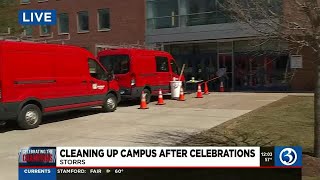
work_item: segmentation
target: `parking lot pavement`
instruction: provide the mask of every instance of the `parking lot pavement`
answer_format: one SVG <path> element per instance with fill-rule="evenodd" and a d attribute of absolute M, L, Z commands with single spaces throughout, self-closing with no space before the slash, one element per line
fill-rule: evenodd
<path fill-rule="evenodd" d="M 148 110 L 139 110 L 137 105 L 121 105 L 115 113 L 100 114 L 98 109 L 92 109 L 88 111 L 83 111 L 71 112 L 67 114 L 60 114 L 44 118 L 44 123 L 39 128 L 26 131 L 16 130 L 14 126 L 8 125 L 4 127 L 0 127 L 0 145 L 1 143 L 0 156 L 1 162 L 0 167 L 1 179 L 17 179 L 17 154 L 20 148 L 32 146 L 169 146 L 185 138 L 190 135 L 213 127 L 258 108 L 280 99 L 286 96 L 286 94 L 272 94 L 232 93 L 213 93 L 206 96 L 202 99 L 196 99 L 194 94 L 186 95 L 187 102 L 181 102 L 165 99 L 166 106 L 155 106 L 156 102 L 151 103 Z"/>

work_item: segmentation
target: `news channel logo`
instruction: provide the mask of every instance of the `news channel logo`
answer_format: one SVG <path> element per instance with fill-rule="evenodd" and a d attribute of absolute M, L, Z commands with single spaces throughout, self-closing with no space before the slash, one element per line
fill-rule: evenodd
<path fill-rule="evenodd" d="M 294 146 L 296 147 L 275 147 L 275 166 L 279 166 L 298 167 L 302 166 L 302 147 Z"/>
<path fill-rule="evenodd" d="M 24 148 L 20 149 L 19 154 L 18 163 L 19 161 L 19 166 L 55 166 L 56 164 L 56 148 L 54 147 L 30 147 L 28 148 Z"/>
<path fill-rule="evenodd" d="M 56 25 L 57 21 L 57 14 L 56 10 L 19 10 L 18 19 L 19 17 L 19 24 L 22 25 Z"/>

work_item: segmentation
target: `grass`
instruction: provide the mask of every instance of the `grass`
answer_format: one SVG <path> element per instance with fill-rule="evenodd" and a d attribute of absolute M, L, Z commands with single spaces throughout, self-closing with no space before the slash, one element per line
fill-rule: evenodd
<path fill-rule="evenodd" d="M 314 123 L 313 102 L 313 97 L 288 96 L 278 101 L 227 122 L 223 124 L 188 138 L 177 145 L 190 146 L 276 146 L 281 145 L 296 146 L 302 146 L 305 154 L 313 154 L 313 127 Z M 305 176 L 319 176 L 314 179 L 320 179 L 320 169 L 313 171 L 312 167 L 307 167 L 312 169 L 306 169 L 307 174 L 304 173 Z M 319 168 L 317 165 L 315 168 Z M 313 172 L 311 174 L 307 172 Z"/>

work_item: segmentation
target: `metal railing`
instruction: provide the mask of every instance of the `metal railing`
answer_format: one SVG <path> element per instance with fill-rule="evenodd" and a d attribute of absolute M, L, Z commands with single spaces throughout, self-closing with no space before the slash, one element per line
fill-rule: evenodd
<path fill-rule="evenodd" d="M 232 22 L 233 20 L 225 11 L 221 10 L 215 10 L 217 11 L 212 11 L 197 13 L 192 13 L 181 15 L 164 16 L 151 18 L 147 19 L 148 29 L 156 29 L 169 28 L 173 28 L 183 26 L 192 26 L 201 25 L 214 24 L 218 24 Z"/>
<path fill-rule="evenodd" d="M 146 45 L 145 43 L 141 44 L 138 41 L 137 44 L 131 44 L 121 43 L 116 45 L 112 45 L 107 43 L 97 43 L 95 46 L 95 53 L 97 54 L 101 51 L 105 50 L 116 49 L 128 48 L 141 49 L 157 50 L 161 50 L 161 46 L 157 45 L 156 45 L 152 47 Z"/>

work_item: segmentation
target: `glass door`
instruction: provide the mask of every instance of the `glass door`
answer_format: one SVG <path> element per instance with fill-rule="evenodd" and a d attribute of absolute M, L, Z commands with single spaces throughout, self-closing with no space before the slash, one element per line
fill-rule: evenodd
<path fill-rule="evenodd" d="M 218 45 L 218 71 L 219 73 L 223 72 L 223 76 L 220 79 L 219 86 L 220 88 L 220 83 L 223 82 L 225 90 L 229 91 L 233 91 L 234 83 L 234 66 L 233 47 L 233 42 L 231 41 L 227 42 L 219 42 Z"/>
<path fill-rule="evenodd" d="M 232 54 L 219 54 L 218 67 L 219 71 L 221 72 L 225 72 L 223 76 L 219 79 L 224 83 L 224 88 L 229 91 L 231 91 L 233 87 L 233 64 L 232 59 L 233 61 Z"/>

